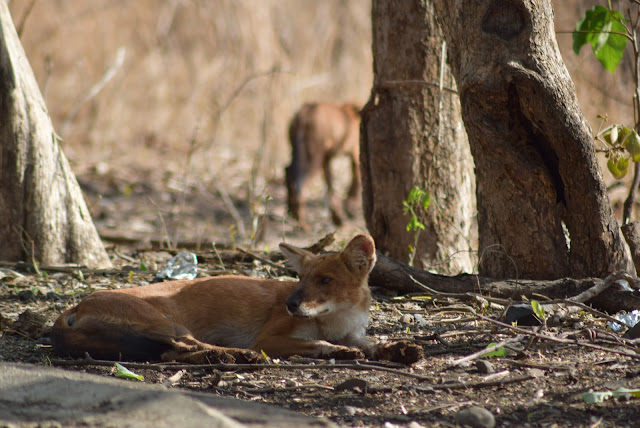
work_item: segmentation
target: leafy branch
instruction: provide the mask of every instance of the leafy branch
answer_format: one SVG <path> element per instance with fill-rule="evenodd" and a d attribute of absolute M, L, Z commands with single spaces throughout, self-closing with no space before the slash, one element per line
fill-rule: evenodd
<path fill-rule="evenodd" d="M 587 11 L 577 24 L 576 29 L 573 33 L 573 52 L 578 55 L 583 45 L 590 44 L 595 56 L 604 68 L 613 74 L 621 61 L 628 41 L 630 41 L 635 59 L 633 73 L 635 88 L 633 99 L 634 113 L 634 125 L 629 127 L 619 124 L 613 124 L 598 132 L 595 137 L 604 147 L 603 151 L 608 160 L 607 166 L 611 174 L 617 179 L 621 179 L 627 174 L 630 162 L 634 161 L 634 178 L 627 197 L 624 203 L 623 216 L 623 224 L 630 223 L 637 190 L 640 180 L 640 138 L 638 137 L 640 104 L 640 80 L 639 76 L 640 62 L 640 51 L 637 34 L 640 17 L 640 3 L 636 0 L 630 0 L 631 5 L 635 5 L 635 20 L 629 7 L 626 16 L 619 11 L 612 9 L 610 0 L 607 7 L 598 5 Z M 603 122 L 608 119 L 605 115 Z"/>

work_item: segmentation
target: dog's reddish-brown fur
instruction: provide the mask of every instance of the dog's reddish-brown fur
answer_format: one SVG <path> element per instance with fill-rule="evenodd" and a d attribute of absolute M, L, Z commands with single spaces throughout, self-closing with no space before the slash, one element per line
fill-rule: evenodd
<path fill-rule="evenodd" d="M 357 235 L 341 253 L 317 255 L 285 244 L 280 244 L 292 267 L 300 276 L 300 282 L 268 280 L 236 276 L 228 276 L 167 282 L 126 289 L 95 292 L 59 316 L 51 332 L 54 350 L 61 355 L 81 356 L 86 352 L 95 358 L 139 360 L 176 360 L 198 362 L 209 360 L 228 361 L 258 361 L 262 350 L 270 356 L 286 356 L 295 354 L 314 357 L 356 358 L 376 355 L 377 344 L 365 336 L 371 299 L 367 281 L 376 259 L 373 239 L 367 235 Z"/>
<path fill-rule="evenodd" d="M 360 107 L 353 103 L 339 104 L 323 103 L 310 103 L 302 106 L 292 120 L 289 129 L 289 136 L 292 149 L 292 163 L 285 169 L 285 176 L 288 193 L 288 208 L 291 216 L 297 220 L 303 228 L 309 229 L 305 216 L 305 186 L 312 177 L 323 171 L 332 219 L 335 224 L 342 225 L 344 216 L 342 205 L 334 194 L 330 163 L 334 157 L 344 154 L 349 156 L 351 161 L 352 180 L 345 203 L 345 207 L 348 214 L 352 212 L 359 199 L 361 183 L 359 160 L 359 141 Z"/>

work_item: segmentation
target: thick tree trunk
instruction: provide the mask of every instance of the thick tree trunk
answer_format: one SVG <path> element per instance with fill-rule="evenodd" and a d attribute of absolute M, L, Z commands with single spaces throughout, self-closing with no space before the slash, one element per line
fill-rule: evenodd
<path fill-rule="evenodd" d="M 40 91 L 16 32 L 6 2 L 0 0 L 0 259 L 37 261 L 46 264 L 74 262 L 95 268 L 109 267 L 111 264 L 93 224 L 78 184 L 58 143 Z"/>
<path fill-rule="evenodd" d="M 615 270 L 635 272 L 629 252 L 612 212 L 592 145 L 592 133 L 577 102 L 573 84 L 562 61 L 555 38 L 551 2 L 526 0 L 434 0 L 436 15 L 443 26 L 449 47 L 449 60 L 458 85 L 463 116 L 476 166 L 480 258 L 480 273 L 487 276 L 520 278 L 603 277 Z"/>
<path fill-rule="evenodd" d="M 414 234 L 405 230 L 410 217 L 403 214 L 402 203 L 413 186 L 419 186 L 431 195 L 431 206 L 420 217 L 427 229 L 420 232 L 415 266 L 431 268 L 443 273 L 471 272 L 474 267 L 470 250 L 470 234 L 475 206 L 475 184 L 472 159 L 461 118 L 459 101 L 449 66 L 445 64 L 443 74 L 443 89 L 439 88 L 443 33 L 436 21 L 431 0 L 413 0 L 397 2 L 374 0 L 372 12 L 374 64 L 374 85 L 370 99 L 363 112 L 361 131 L 361 162 L 363 174 L 363 206 L 368 228 L 380 250 L 399 260 L 408 261 L 409 246 L 414 244 Z"/>

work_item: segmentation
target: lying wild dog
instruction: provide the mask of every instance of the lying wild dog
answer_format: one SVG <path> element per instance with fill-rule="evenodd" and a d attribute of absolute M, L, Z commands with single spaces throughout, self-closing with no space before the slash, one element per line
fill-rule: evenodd
<path fill-rule="evenodd" d="M 86 351 L 92 358 L 135 360 L 176 360 L 195 363 L 210 361 L 239 362 L 256 362 L 261 360 L 260 351 L 274 357 L 295 355 L 343 359 L 369 357 L 412 363 L 422 357 L 420 346 L 406 342 L 379 343 L 365 337 L 371 299 L 368 283 L 368 276 L 376 260 L 374 242 L 369 235 L 357 235 L 341 253 L 317 255 L 286 244 L 279 245 L 291 266 L 300 276 L 300 282 L 271 280 L 237 276 L 227 276 L 167 282 L 119 290 L 97 291 L 61 315 L 52 327 L 51 336 L 54 351 L 61 355 L 82 356 Z"/>
<path fill-rule="evenodd" d="M 337 226 L 342 225 L 344 217 L 341 204 L 334 195 L 330 164 L 331 160 L 338 155 L 347 154 L 351 159 L 352 180 L 345 203 L 347 214 L 351 215 L 359 200 L 361 185 L 359 154 L 360 107 L 353 103 L 348 103 L 340 105 L 327 103 L 310 103 L 302 106 L 292 120 L 289 129 L 289 136 L 292 149 L 292 162 L 285 170 L 285 177 L 288 194 L 288 207 L 290 215 L 299 222 L 303 229 L 308 231 L 309 227 L 305 220 L 304 208 L 305 202 L 305 187 L 309 180 L 322 169 L 324 175 L 332 220 Z"/>

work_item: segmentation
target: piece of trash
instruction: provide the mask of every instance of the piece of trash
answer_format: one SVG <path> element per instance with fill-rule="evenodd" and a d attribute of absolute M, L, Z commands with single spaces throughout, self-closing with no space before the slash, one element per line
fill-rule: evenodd
<path fill-rule="evenodd" d="M 628 281 L 621 279 L 622 280 L 617 280 L 616 283 L 617 284 L 625 291 L 629 291 L 631 292 L 636 291 L 632 288 L 631 288 L 628 282 Z"/>
<path fill-rule="evenodd" d="M 164 267 L 156 274 L 156 277 L 160 279 L 176 279 L 174 280 L 186 279 L 191 280 L 195 278 L 197 274 L 197 257 L 194 253 L 183 251 L 178 254 L 168 261 Z"/>
<path fill-rule="evenodd" d="M 620 313 L 615 315 L 615 318 L 620 321 L 620 323 L 616 323 L 609 320 L 606 325 L 613 331 L 616 332 L 620 331 L 624 326 L 631 328 L 640 322 L 640 310 L 633 310 L 632 312 L 626 313 Z"/>
<path fill-rule="evenodd" d="M 621 398 L 625 399 L 636 398 L 640 397 L 640 389 L 633 389 L 619 388 L 614 391 L 587 392 L 582 395 L 583 401 L 589 404 L 599 403 L 604 401 L 610 398 Z"/>

